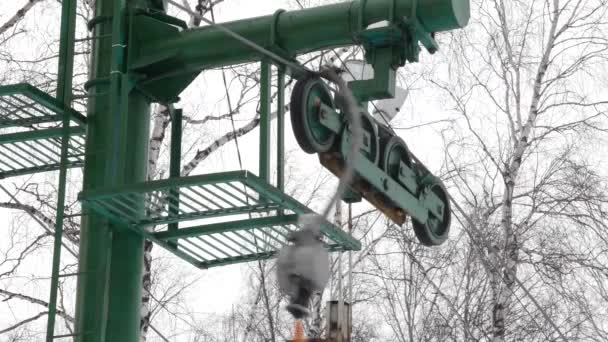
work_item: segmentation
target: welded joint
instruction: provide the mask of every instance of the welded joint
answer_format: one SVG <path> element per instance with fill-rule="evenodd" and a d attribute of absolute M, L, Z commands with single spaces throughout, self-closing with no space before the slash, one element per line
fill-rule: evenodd
<path fill-rule="evenodd" d="M 279 24 L 280 16 L 287 11 L 283 9 L 279 9 L 274 12 L 270 28 L 270 36 L 269 45 L 267 49 L 295 65 L 301 66 L 297 60 L 286 50 L 281 45 L 279 41 Z M 294 78 L 298 79 L 305 76 L 307 70 L 302 70 L 295 68 L 291 65 L 286 63 L 283 63 L 279 60 L 272 58 L 267 59 L 278 67 L 289 73 Z"/>
<path fill-rule="evenodd" d="M 283 9 L 279 9 L 275 11 L 273 15 L 273 19 L 271 23 L 270 31 L 270 43 L 271 47 L 275 47 L 280 49 L 283 50 L 278 41 L 278 22 L 282 13 L 287 12 Z"/>
<path fill-rule="evenodd" d="M 103 23 L 107 21 L 112 21 L 112 16 L 97 16 L 88 21 L 87 26 L 88 30 L 91 31 L 92 31 L 95 26 Z"/>
<path fill-rule="evenodd" d="M 388 17 L 388 21 L 391 23 L 395 22 L 396 18 L 395 19 L 396 7 L 397 0 L 391 0 L 389 4 L 389 10 Z"/>
<path fill-rule="evenodd" d="M 365 22 L 365 9 L 367 6 L 367 0 L 360 0 L 358 16 L 358 23 L 359 31 L 362 31 L 366 29 Z"/>

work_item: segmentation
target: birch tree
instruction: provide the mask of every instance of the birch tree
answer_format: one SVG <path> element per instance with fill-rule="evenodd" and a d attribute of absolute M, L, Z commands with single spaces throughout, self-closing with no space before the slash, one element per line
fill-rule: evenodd
<path fill-rule="evenodd" d="M 452 125 L 445 163 L 460 171 L 454 178 L 455 198 L 469 208 L 477 227 L 468 227 L 471 234 L 485 231 L 482 242 L 490 266 L 486 271 L 492 290 L 490 306 L 493 342 L 514 339 L 529 331 L 531 325 L 536 334 L 529 334 L 525 340 L 543 340 L 569 338 L 603 332 L 585 319 L 568 313 L 570 291 L 579 292 L 577 298 L 585 297 L 585 305 L 593 303 L 596 291 L 575 291 L 576 283 L 584 281 L 605 264 L 604 244 L 606 231 L 606 198 L 601 189 L 605 189 L 605 174 L 592 162 L 593 152 L 586 147 L 599 144 L 606 131 L 608 97 L 594 88 L 603 82 L 597 77 L 605 67 L 608 47 L 605 34 L 607 3 L 603 1 L 471 1 L 476 17 L 466 30 L 454 34 L 449 47 L 447 68 L 453 76 L 446 78 L 436 73 L 427 78 L 446 96 L 458 123 Z M 580 269 L 572 264 L 581 262 L 568 258 L 575 255 L 590 263 Z M 561 267 L 570 269 L 569 277 L 564 277 Z M 560 265 L 547 270 L 549 260 Z M 560 285 L 555 284 L 553 277 L 558 277 Z"/>

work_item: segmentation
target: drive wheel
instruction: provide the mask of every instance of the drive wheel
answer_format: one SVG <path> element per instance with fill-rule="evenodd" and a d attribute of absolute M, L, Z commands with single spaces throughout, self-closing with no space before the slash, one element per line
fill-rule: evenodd
<path fill-rule="evenodd" d="M 407 185 L 401 180 L 400 175 L 404 172 L 401 169 L 401 162 L 411 168 L 412 164 L 410 155 L 406 143 L 399 136 L 392 136 L 386 143 L 384 150 L 384 156 L 382 165 L 382 169 L 394 180 L 398 183 L 407 188 Z"/>
<path fill-rule="evenodd" d="M 304 151 L 310 154 L 327 152 L 333 147 L 336 137 L 335 133 L 320 123 L 320 114 L 319 107 L 314 104 L 318 99 L 322 103 L 335 109 L 333 99 L 329 89 L 321 79 L 314 77 L 310 77 L 297 81 L 292 92 L 290 105 L 291 121 L 294 134 L 299 145 Z"/>
<path fill-rule="evenodd" d="M 435 179 L 428 182 L 426 188 L 437 196 L 443 204 L 443 213 L 442 217 L 438 217 L 430 211 L 426 222 L 422 223 L 412 218 L 412 223 L 414 231 L 418 239 L 423 245 L 430 246 L 438 246 L 445 242 L 448 238 L 451 220 L 451 212 L 450 203 L 447 191 L 442 183 L 439 180 Z"/>

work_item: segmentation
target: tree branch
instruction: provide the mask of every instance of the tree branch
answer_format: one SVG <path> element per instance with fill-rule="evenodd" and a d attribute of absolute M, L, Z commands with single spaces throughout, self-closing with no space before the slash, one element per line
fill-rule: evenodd
<path fill-rule="evenodd" d="M 38 3 L 44 0 L 28 0 L 28 2 L 20 9 L 10 18 L 9 18 L 7 22 L 0 26 L 0 35 L 4 34 L 5 32 L 18 23 L 24 18 L 28 11 L 29 11 Z"/>

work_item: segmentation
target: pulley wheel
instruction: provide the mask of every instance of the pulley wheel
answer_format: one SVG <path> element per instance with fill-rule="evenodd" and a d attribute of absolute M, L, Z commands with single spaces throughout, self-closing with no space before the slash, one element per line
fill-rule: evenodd
<path fill-rule="evenodd" d="M 399 136 L 393 136 L 388 140 L 383 148 L 384 152 L 382 168 L 393 180 L 406 187 L 408 186 L 399 178 L 401 171 L 401 162 L 410 167 L 412 164 L 408 149 L 406 143 Z"/>
<path fill-rule="evenodd" d="M 422 223 L 412 218 L 412 224 L 416 235 L 418 239 L 423 245 L 430 246 L 436 246 L 445 242 L 448 238 L 451 220 L 451 212 L 449 198 L 446 190 L 442 182 L 432 176 L 432 179 L 427 179 L 425 187 L 436 195 L 444 205 L 442 218 L 435 216 L 432 211 L 429 211 L 429 215 L 426 222 Z"/>
<path fill-rule="evenodd" d="M 363 140 L 360 152 L 363 156 L 375 165 L 378 165 L 380 153 L 378 134 L 378 129 L 376 124 L 370 116 L 364 113 L 360 113 L 360 122 L 363 134 Z M 349 122 L 346 126 L 342 135 L 342 148 L 341 148 L 345 158 L 348 158 L 352 142 L 352 135 L 353 133 Z"/>
<path fill-rule="evenodd" d="M 297 81 L 292 92 L 290 106 L 292 127 L 297 141 L 300 147 L 309 154 L 326 152 L 330 150 L 335 143 L 336 134 L 321 124 L 319 108 L 314 104 L 317 99 L 327 106 L 334 108 L 332 96 L 328 88 L 321 79 L 314 77 L 309 77 Z"/>

